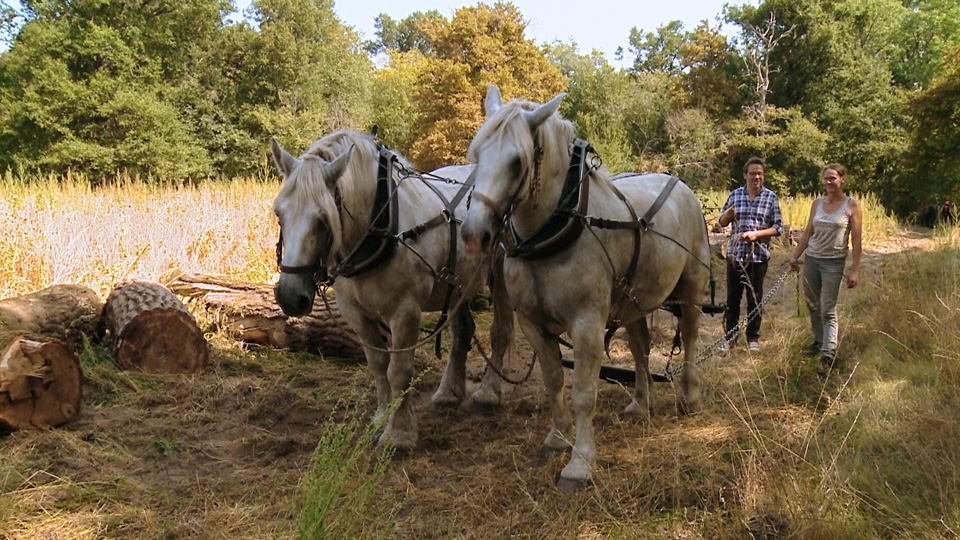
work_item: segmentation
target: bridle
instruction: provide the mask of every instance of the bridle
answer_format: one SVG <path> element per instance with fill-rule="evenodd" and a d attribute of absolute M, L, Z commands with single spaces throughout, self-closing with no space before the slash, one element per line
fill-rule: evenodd
<path fill-rule="evenodd" d="M 336 278 L 338 268 L 334 266 L 332 274 L 327 267 L 327 263 L 333 243 L 333 238 L 328 235 L 326 242 L 322 246 L 315 262 L 307 265 L 293 266 L 283 265 L 282 260 L 284 243 L 283 238 L 283 230 L 281 225 L 276 248 L 277 267 L 281 273 L 311 276 L 318 289 L 324 286 L 330 286 Z M 342 194 L 338 186 L 334 194 L 338 217 L 343 227 L 343 205 Z"/>
<path fill-rule="evenodd" d="M 531 196 L 540 189 L 543 155 L 543 148 L 537 141 L 537 134 L 534 132 L 534 166 L 531 174 L 526 174 L 517 185 L 513 192 L 505 202 L 506 208 L 501 208 L 501 204 L 474 189 L 467 198 L 467 210 L 469 210 L 473 199 L 490 209 L 499 222 L 493 236 L 493 244 L 497 243 L 504 230 L 508 227 L 511 219 L 516 210 L 519 203 L 527 199 L 520 196 L 524 186 L 527 186 Z"/>

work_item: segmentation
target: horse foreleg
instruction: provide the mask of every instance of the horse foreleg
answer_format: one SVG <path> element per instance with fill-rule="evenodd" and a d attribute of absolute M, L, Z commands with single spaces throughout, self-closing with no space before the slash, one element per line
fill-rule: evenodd
<path fill-rule="evenodd" d="M 701 407 L 701 388 L 700 369 L 696 363 L 699 320 L 701 314 L 699 306 L 685 301 L 681 308 L 681 317 L 680 322 L 681 334 L 684 351 L 684 363 L 681 380 L 681 389 L 683 394 L 680 403 L 681 412 L 689 414 L 699 411 Z"/>
<path fill-rule="evenodd" d="M 475 330 L 475 324 L 467 303 L 463 302 L 451 313 L 451 349 L 449 358 L 438 388 L 432 397 L 431 403 L 434 407 L 449 406 L 458 407 L 465 396 L 466 374 L 466 361 L 471 339 Z"/>
<path fill-rule="evenodd" d="M 390 386 L 387 377 L 389 358 L 388 354 L 370 347 L 384 348 L 386 344 L 376 321 L 367 318 L 343 302 L 339 307 L 340 313 L 350 328 L 354 330 L 360 339 L 366 357 L 368 368 L 374 381 L 377 398 L 377 407 L 374 419 L 374 424 L 378 424 L 385 419 L 392 397 Z"/>
<path fill-rule="evenodd" d="M 490 329 L 491 349 L 491 355 L 490 362 L 495 369 L 486 369 L 480 386 L 473 394 L 473 403 L 475 407 L 482 409 L 489 409 L 499 406 L 502 394 L 501 385 L 501 376 L 497 371 L 502 371 L 504 357 L 511 347 L 514 333 L 513 309 L 506 291 L 502 274 L 502 264 L 498 264 L 495 269 L 490 281 L 493 307 L 493 322 Z"/>
<path fill-rule="evenodd" d="M 562 489 L 568 490 L 579 489 L 592 482 L 592 468 L 596 459 L 596 448 L 594 430 L 592 422 L 597 400 L 599 374 L 604 352 L 603 339 L 605 321 L 599 317 L 579 318 L 569 331 L 574 345 L 575 364 L 572 383 L 572 400 L 576 421 L 576 438 L 570 460 L 561 472 L 558 484 Z"/>
<path fill-rule="evenodd" d="M 634 398 L 624 411 L 624 415 L 635 418 L 643 422 L 649 421 L 652 410 L 651 388 L 652 380 L 649 369 L 650 335 L 645 316 L 641 316 L 637 321 L 626 326 L 629 348 L 634 358 L 635 364 L 635 379 Z"/>
<path fill-rule="evenodd" d="M 538 356 L 544 383 L 552 413 L 552 422 L 551 429 L 542 445 L 542 453 L 546 458 L 562 454 L 566 449 L 571 447 L 571 436 L 572 418 L 563 397 L 564 376 L 560 356 L 559 342 L 556 336 L 551 336 L 544 333 L 540 326 L 518 312 L 517 318 L 522 331 Z"/>
<path fill-rule="evenodd" d="M 390 415 L 386 429 L 379 440 L 383 444 L 390 444 L 400 452 L 412 450 L 417 444 L 417 426 L 414 402 L 410 385 L 412 379 L 414 350 L 391 353 L 391 358 L 387 371 L 387 377 L 394 400 L 399 399 L 399 403 L 390 405 L 395 406 Z M 392 345 L 394 349 L 406 349 L 414 346 L 419 336 L 420 309 L 402 310 L 388 321 L 393 338 Z"/>

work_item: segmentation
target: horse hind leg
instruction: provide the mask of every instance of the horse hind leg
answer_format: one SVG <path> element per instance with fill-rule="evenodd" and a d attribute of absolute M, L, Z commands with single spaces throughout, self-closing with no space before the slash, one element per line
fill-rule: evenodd
<path fill-rule="evenodd" d="M 629 348 L 634 358 L 636 378 L 633 399 L 623 412 L 625 416 L 644 422 L 649 421 L 652 410 L 652 399 L 651 395 L 652 379 L 649 370 L 650 336 L 647 324 L 646 317 L 640 317 L 637 321 L 626 326 Z"/>
<path fill-rule="evenodd" d="M 461 302 L 453 311 L 450 318 L 451 338 L 451 348 L 450 355 L 438 388 L 432 397 L 431 401 L 433 408 L 444 407 L 459 407 L 465 395 L 466 375 L 466 361 L 471 339 L 475 330 L 475 324 L 467 302 Z"/>
<path fill-rule="evenodd" d="M 490 364 L 496 369 L 486 369 L 479 388 L 472 395 L 473 407 L 484 412 L 500 406 L 502 392 L 501 387 L 501 376 L 498 371 L 502 372 L 504 356 L 511 348 L 514 332 L 513 310 L 502 277 L 502 262 L 497 261 L 490 279 L 490 289 L 492 294 L 493 314 L 493 322 L 490 329 L 491 351 Z"/>
<path fill-rule="evenodd" d="M 699 288 L 695 288 L 697 295 L 685 295 L 681 309 L 680 325 L 682 342 L 684 351 L 684 363 L 681 378 L 681 387 L 682 395 L 680 401 L 680 409 L 682 413 L 691 414 L 699 411 L 701 407 L 701 386 L 700 369 L 696 363 L 699 320 L 701 313 L 701 308 L 699 304 Z"/>

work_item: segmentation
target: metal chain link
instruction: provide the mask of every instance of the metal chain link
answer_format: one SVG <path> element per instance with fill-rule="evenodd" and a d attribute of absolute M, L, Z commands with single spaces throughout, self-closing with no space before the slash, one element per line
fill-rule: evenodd
<path fill-rule="evenodd" d="M 754 309 L 746 315 L 729 331 L 714 342 L 701 350 L 695 359 L 694 364 L 698 365 L 719 352 L 723 344 L 729 341 L 733 336 L 738 334 L 741 328 L 747 325 L 759 315 L 765 305 L 772 297 L 786 280 L 792 269 L 788 268 L 779 278 L 773 286 L 764 296 Z M 664 373 L 668 379 L 672 381 L 674 376 L 680 373 L 682 369 L 682 363 L 671 367 L 669 359 Z"/>

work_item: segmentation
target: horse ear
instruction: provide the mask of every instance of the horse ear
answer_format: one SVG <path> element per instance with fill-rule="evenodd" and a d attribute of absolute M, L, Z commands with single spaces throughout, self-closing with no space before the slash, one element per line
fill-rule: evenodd
<path fill-rule="evenodd" d="M 290 154 L 284 149 L 273 139 L 271 139 L 272 158 L 277 169 L 280 175 L 286 178 L 295 167 L 298 160 Z"/>
<path fill-rule="evenodd" d="M 487 116 L 491 116 L 502 107 L 503 101 L 501 93 L 497 87 L 493 84 L 489 84 L 487 94 L 484 103 L 484 105 Z"/>
<path fill-rule="evenodd" d="M 560 104 L 566 94 L 564 91 L 550 101 L 541 105 L 534 110 L 525 113 L 530 127 L 535 130 L 537 128 L 558 110 Z"/>
<path fill-rule="evenodd" d="M 336 188 L 339 179 L 342 175 L 346 167 L 350 160 L 354 147 L 352 144 L 348 149 L 335 159 L 324 166 L 323 177 L 327 185 L 331 190 Z"/>

